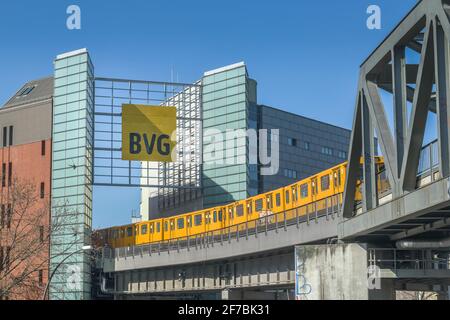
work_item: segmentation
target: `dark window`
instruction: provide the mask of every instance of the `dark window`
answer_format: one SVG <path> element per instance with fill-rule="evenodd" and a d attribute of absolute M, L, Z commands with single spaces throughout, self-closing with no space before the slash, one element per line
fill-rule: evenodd
<path fill-rule="evenodd" d="M 43 243 L 44 241 L 44 227 L 42 226 L 39 227 L 39 231 L 40 237 L 39 235 L 40 239 L 40 242 Z"/>
<path fill-rule="evenodd" d="M 290 193 L 291 192 L 287 191 L 286 190 L 285 195 L 286 204 L 289 204 L 290 202 Z"/>
<path fill-rule="evenodd" d="M 159 223 L 158 221 L 157 226 L 156 232 L 159 233 L 160 233 L 160 227 L 161 229 L 160 225 L 160 221 Z"/>
<path fill-rule="evenodd" d="M 276 195 L 276 206 L 279 207 L 281 206 L 281 195 L 282 194 L 278 193 Z"/>
<path fill-rule="evenodd" d="M 12 209 L 11 204 L 9 204 L 7 205 L 6 216 L 6 227 L 9 229 L 11 226 L 12 214 Z"/>
<path fill-rule="evenodd" d="M 213 220 L 215 224 L 217 221 L 217 211 L 214 211 L 213 214 Z"/>
<path fill-rule="evenodd" d="M 255 202 L 255 208 L 257 212 L 260 211 L 264 210 L 263 209 L 263 199 L 257 199 Z"/>
<path fill-rule="evenodd" d="M 244 209 L 242 203 L 240 206 L 239 204 L 236 208 L 236 214 L 238 217 L 242 217 L 244 214 Z"/>
<path fill-rule="evenodd" d="M 45 196 L 45 184 L 43 181 L 40 185 L 40 197 L 42 200 Z"/>
<path fill-rule="evenodd" d="M 328 175 L 321 177 L 321 190 L 324 191 L 328 190 L 330 187 L 330 179 L 329 175 Z"/>
<path fill-rule="evenodd" d="M 219 210 L 219 221 L 222 221 L 223 216 L 222 211 L 223 210 Z"/>
<path fill-rule="evenodd" d="M 293 146 L 293 147 L 297 146 L 297 140 L 293 138 L 288 138 L 288 144 L 289 146 Z"/>
<path fill-rule="evenodd" d="M 12 146 L 13 144 L 13 126 L 10 126 L 9 129 L 9 146 Z"/>
<path fill-rule="evenodd" d="M 7 147 L 7 127 L 3 127 L 3 147 Z"/>
<path fill-rule="evenodd" d="M 178 229 L 184 229 L 184 218 L 181 218 L 177 220 Z"/>
<path fill-rule="evenodd" d="M 133 234 L 133 232 L 132 227 L 127 227 L 126 231 L 127 229 L 127 237 L 131 237 Z"/>
<path fill-rule="evenodd" d="M 5 187 L 6 185 L 6 165 L 4 162 L 2 165 L 2 187 Z"/>
<path fill-rule="evenodd" d="M 8 186 L 11 186 L 12 184 L 12 162 L 9 162 L 8 173 Z"/>
<path fill-rule="evenodd" d="M 141 235 L 146 235 L 148 231 L 148 227 L 145 223 L 145 225 L 142 225 L 141 228 Z"/>
<path fill-rule="evenodd" d="M 302 199 L 308 197 L 308 184 L 304 184 L 300 186 L 301 197 Z"/>
<path fill-rule="evenodd" d="M 194 225 L 197 226 L 201 225 L 202 223 L 202 215 L 200 214 L 195 216 L 194 217 Z"/>
<path fill-rule="evenodd" d="M 0 228 L 4 228 L 5 226 L 5 205 L 3 204 L 1 205 L 0 220 Z"/>
<path fill-rule="evenodd" d="M 41 142 L 41 156 L 45 156 L 46 152 L 46 141 L 44 140 L 42 141 Z"/>
<path fill-rule="evenodd" d="M 3 247 L 0 247 L 0 271 L 1 273 L 4 269 L 4 254 Z"/>
<path fill-rule="evenodd" d="M 251 201 L 247 203 L 247 214 L 252 214 L 253 210 L 252 203 Z"/>
<path fill-rule="evenodd" d="M 167 220 L 164 224 L 164 231 L 167 232 L 168 232 L 168 224 Z"/>
<path fill-rule="evenodd" d="M 19 93 L 17 97 L 20 97 L 25 96 L 31 93 L 35 87 L 36 86 L 29 86 L 31 87 L 26 87 Z"/>
<path fill-rule="evenodd" d="M 43 286 L 43 270 L 39 270 L 38 275 L 38 280 L 39 286 Z"/>

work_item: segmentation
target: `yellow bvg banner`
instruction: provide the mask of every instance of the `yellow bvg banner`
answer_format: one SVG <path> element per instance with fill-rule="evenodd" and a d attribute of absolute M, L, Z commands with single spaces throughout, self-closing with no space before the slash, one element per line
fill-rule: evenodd
<path fill-rule="evenodd" d="M 174 149 L 176 145 L 176 107 L 168 107 L 141 105 L 124 104 L 122 107 L 122 160 L 129 160 L 163 162 L 176 162 Z"/>

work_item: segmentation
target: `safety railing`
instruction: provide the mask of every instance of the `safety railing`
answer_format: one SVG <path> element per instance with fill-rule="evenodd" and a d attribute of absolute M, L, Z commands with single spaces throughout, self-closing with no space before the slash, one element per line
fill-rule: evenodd
<path fill-rule="evenodd" d="M 179 252 L 184 249 L 188 250 L 207 248 L 225 244 L 234 241 L 245 241 L 273 231 L 277 232 L 282 231 L 287 231 L 290 227 L 295 226 L 299 227 L 301 223 L 309 224 L 318 222 L 319 218 L 333 219 L 339 216 L 340 207 L 342 203 L 342 194 L 338 194 L 328 198 L 297 208 L 279 213 L 262 215 L 259 219 L 248 221 L 218 230 L 205 232 L 205 233 L 147 244 L 113 249 L 106 247 L 102 248 L 102 255 L 103 259 L 123 259 L 141 256 L 147 256 L 158 255 L 165 252 Z"/>
<path fill-rule="evenodd" d="M 400 270 L 418 270 L 422 271 L 429 270 L 450 270 L 450 263 L 449 256 L 443 257 L 436 255 L 431 255 L 429 251 L 425 250 L 402 250 L 389 248 L 387 249 L 382 249 L 378 248 L 369 250 L 368 262 L 370 267 L 376 266 L 380 269 L 388 269 L 396 272 Z"/>

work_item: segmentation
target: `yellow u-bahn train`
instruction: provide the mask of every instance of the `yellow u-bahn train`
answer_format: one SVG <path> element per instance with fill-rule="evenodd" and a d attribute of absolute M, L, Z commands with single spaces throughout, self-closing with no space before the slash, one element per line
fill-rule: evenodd
<path fill-rule="evenodd" d="M 330 203 L 325 200 L 334 198 L 335 204 L 341 203 L 345 185 L 347 163 L 345 162 L 293 184 L 279 189 L 225 205 L 165 218 L 136 223 L 128 225 L 99 230 L 94 233 L 94 241 L 97 246 L 103 246 L 107 245 L 112 248 L 127 247 L 183 238 L 211 232 L 216 235 L 227 231 L 229 227 L 246 228 L 249 224 L 255 224 L 264 217 L 272 217 L 279 213 L 287 213 L 286 219 L 290 219 L 289 215 L 306 215 L 308 205 L 314 204 L 317 211 L 325 210 Z M 376 164 L 377 172 L 383 172 L 384 164 L 382 157 L 376 157 Z M 361 191 L 356 189 L 356 200 L 361 199 Z M 294 213 L 296 208 L 305 208 L 299 213 Z M 382 180 L 377 183 L 382 184 Z"/>

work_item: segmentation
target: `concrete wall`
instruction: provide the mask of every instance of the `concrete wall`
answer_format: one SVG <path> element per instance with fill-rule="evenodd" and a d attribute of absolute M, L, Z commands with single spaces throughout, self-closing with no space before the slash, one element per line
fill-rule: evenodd
<path fill-rule="evenodd" d="M 300 246 L 296 247 L 296 292 L 299 300 L 346 300 L 393 299 L 393 287 L 392 280 L 386 280 L 382 281 L 381 286 L 382 290 L 378 290 L 372 291 L 368 289 L 368 275 L 367 250 L 365 245 L 355 244 L 340 244 L 336 245 Z"/>

